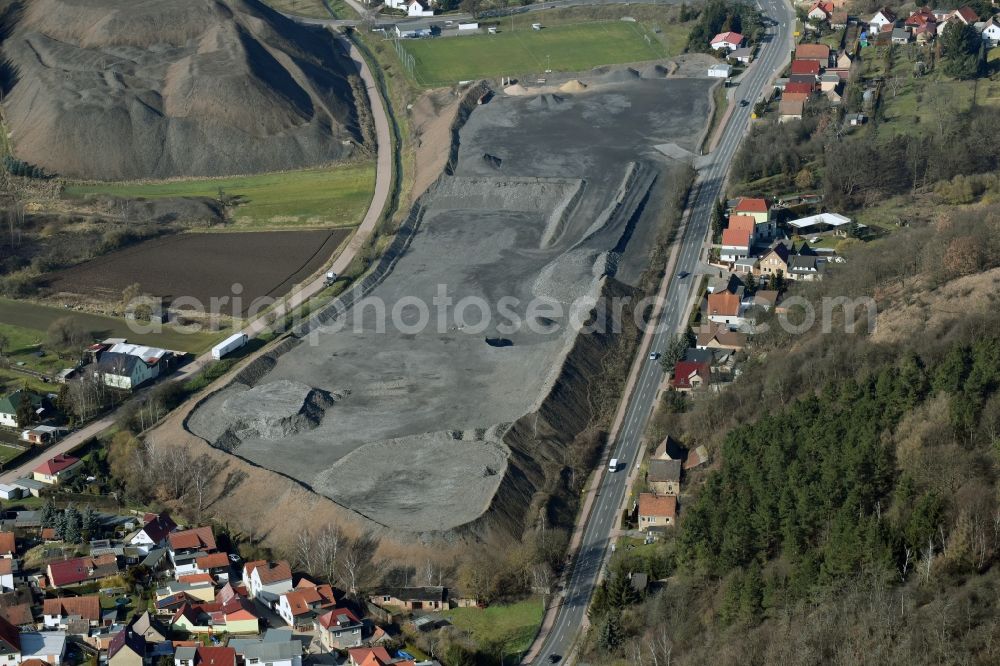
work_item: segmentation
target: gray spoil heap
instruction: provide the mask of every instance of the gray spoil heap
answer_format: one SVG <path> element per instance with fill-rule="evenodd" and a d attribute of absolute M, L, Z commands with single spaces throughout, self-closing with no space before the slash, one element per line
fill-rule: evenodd
<path fill-rule="evenodd" d="M 348 77 L 356 72 L 354 66 L 325 31 L 296 24 L 256 0 L 35 0 L 15 4 L 0 16 L 5 35 L 1 49 L 11 87 L 2 102 L 18 159 L 64 176 L 112 180 L 241 174 L 296 168 L 345 158 L 361 140 L 353 89 Z"/>

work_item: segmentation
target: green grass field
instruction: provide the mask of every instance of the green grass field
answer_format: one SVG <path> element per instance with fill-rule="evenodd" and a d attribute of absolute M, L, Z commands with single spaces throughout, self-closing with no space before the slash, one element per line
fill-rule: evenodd
<path fill-rule="evenodd" d="M 375 181 L 375 167 L 373 162 L 239 177 L 204 179 L 184 179 L 139 183 L 78 183 L 65 187 L 66 196 L 77 197 L 98 193 L 127 197 L 161 197 L 200 196 L 217 197 L 221 187 L 228 196 L 240 196 L 244 201 L 233 210 L 234 224 L 226 228 L 231 230 L 347 227 L 359 224 L 371 200 Z"/>
<path fill-rule="evenodd" d="M 267 0 L 267 4 L 280 12 L 315 18 L 330 18 L 330 13 L 324 4 L 323 0 Z M 345 19 L 356 18 L 357 14 L 342 0 L 329 0 L 329 5 L 333 12 L 335 17 Z"/>
<path fill-rule="evenodd" d="M 469 633 L 480 647 L 505 641 L 505 663 L 517 664 L 521 655 L 529 648 L 543 619 L 543 606 L 540 598 L 532 598 L 512 604 L 491 606 L 485 609 L 473 608 L 455 609 L 442 613 L 455 627 Z"/>
<path fill-rule="evenodd" d="M 465 80 L 503 75 L 522 76 L 531 73 L 541 73 L 548 69 L 571 72 L 587 70 L 600 65 L 646 61 L 664 58 L 670 55 L 665 45 L 645 24 L 618 21 L 570 25 L 557 25 L 540 30 L 505 30 L 501 21 L 498 34 L 400 41 L 414 59 L 414 79 L 422 85 L 445 84 Z"/>
<path fill-rule="evenodd" d="M 31 353 L 45 340 L 47 330 L 54 320 L 68 316 L 76 320 L 97 339 L 112 337 L 123 337 L 132 342 L 152 345 L 174 350 L 198 353 L 206 350 L 216 341 L 225 336 L 227 332 L 200 332 L 186 334 L 168 325 L 162 333 L 148 334 L 136 334 L 130 330 L 125 320 L 6 299 L 0 299 L 0 319 L 2 330 L 12 341 L 9 353 L 12 361 L 25 359 L 26 367 L 44 372 L 65 368 L 65 362 L 60 360 L 51 352 L 40 358 Z"/>

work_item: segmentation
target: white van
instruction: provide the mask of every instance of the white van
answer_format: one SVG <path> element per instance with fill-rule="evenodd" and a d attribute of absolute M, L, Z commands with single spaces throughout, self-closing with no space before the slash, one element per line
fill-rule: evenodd
<path fill-rule="evenodd" d="M 612 458 L 609 462 L 609 472 L 616 472 L 618 468 L 619 462 L 617 458 Z"/>

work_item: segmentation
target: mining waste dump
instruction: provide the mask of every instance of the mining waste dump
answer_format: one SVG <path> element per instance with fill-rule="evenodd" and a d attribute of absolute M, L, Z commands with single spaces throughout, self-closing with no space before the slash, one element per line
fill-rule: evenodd
<path fill-rule="evenodd" d="M 530 431 L 531 416 L 553 411 L 551 403 L 586 394 L 586 386 L 572 383 L 600 381 L 600 369 L 574 355 L 588 353 L 571 320 L 583 321 L 610 284 L 635 284 L 647 262 L 663 214 L 666 185 L 681 167 L 653 147 L 667 142 L 695 152 L 709 113 L 710 80 L 667 78 L 654 68 L 650 77 L 634 70 L 613 71 L 571 84 L 572 91 L 496 95 L 489 104 L 474 106 L 458 133 L 454 162 L 414 207 L 402 233 L 408 235 L 389 272 L 343 315 L 322 311 L 300 333 L 302 339 L 244 382 L 235 382 L 205 399 L 186 422 L 189 431 L 257 465 L 289 476 L 376 523 L 396 531 L 440 533 L 480 520 L 506 491 L 531 495 L 533 453 L 523 437 L 514 442 L 510 433 Z M 282 405 L 272 416 L 283 436 L 275 439 L 270 426 L 246 421 L 253 397 L 262 408 L 270 400 Z M 445 293 L 454 303 L 439 320 L 435 299 Z M 322 393 L 324 406 L 307 408 L 311 389 Z M 427 303 L 431 315 L 424 321 L 415 302 Z M 489 315 L 485 317 L 475 303 L 487 304 Z M 464 298 L 464 319 L 455 316 Z M 299 404 L 302 418 L 288 412 Z M 571 364 L 581 372 L 562 372 Z M 504 302 L 515 316 L 505 316 Z"/>
<path fill-rule="evenodd" d="M 351 155 L 360 139 L 356 103 L 349 78 L 356 68 L 325 30 L 296 24 L 256 0 L 36 0 L 26 2 L 1 1 L 4 111 L 18 159 L 61 176 L 113 180 L 258 173 L 325 163 Z"/>

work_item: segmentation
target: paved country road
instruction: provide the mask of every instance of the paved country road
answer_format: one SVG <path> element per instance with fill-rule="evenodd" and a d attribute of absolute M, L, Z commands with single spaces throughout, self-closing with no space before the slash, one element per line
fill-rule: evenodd
<path fill-rule="evenodd" d="M 662 351 L 687 317 L 687 305 L 695 279 L 691 277 L 680 279 L 674 276 L 683 272 L 694 274 L 699 266 L 701 251 L 709 230 L 713 206 L 723 193 L 729 166 L 746 131 L 754 103 L 758 101 L 787 62 L 793 45 L 792 34 L 795 16 L 790 6 L 783 0 L 760 0 L 763 13 L 774 21 L 757 59 L 740 81 L 730 116 L 715 149 L 699 170 L 688 212 L 688 222 L 681 240 L 676 266 L 665 279 L 670 280 L 660 319 L 650 349 Z M 555 619 L 539 639 L 541 646 L 531 664 L 554 663 L 568 657 L 586 619 L 586 610 L 607 555 L 612 533 L 617 527 L 626 493 L 628 472 L 636 464 L 646 423 L 652 411 L 664 372 L 657 361 L 647 359 L 645 350 L 641 348 L 642 362 L 618 437 L 613 443 L 609 457 L 618 459 L 624 471 L 605 474 L 585 525 L 579 550 L 567 578 Z M 741 99 L 749 100 L 747 106 L 738 105 Z"/>
<path fill-rule="evenodd" d="M 373 197 L 365 216 L 346 247 L 327 269 L 342 274 L 372 234 L 382 215 L 390 194 L 392 181 L 393 146 L 385 103 L 378 91 L 376 81 L 368 65 L 356 48 L 342 34 L 331 32 L 331 37 L 337 39 L 355 62 L 367 90 L 375 126 L 377 145 L 376 178 Z M 21 477 L 28 476 L 41 460 L 72 450 L 113 425 L 116 414 L 113 412 L 97 421 L 91 422 L 45 450 L 38 456 L 0 474 L 0 483 L 10 483 Z M 270 321 L 280 321 L 286 313 L 292 312 L 325 288 L 325 278 L 322 274 L 306 284 L 269 312 L 247 323 L 242 331 L 252 338 L 268 330 Z M 186 381 L 212 360 L 210 352 L 206 352 L 171 376 L 167 381 Z"/>

